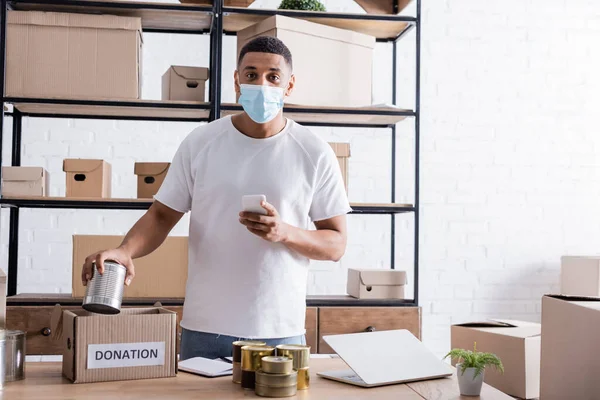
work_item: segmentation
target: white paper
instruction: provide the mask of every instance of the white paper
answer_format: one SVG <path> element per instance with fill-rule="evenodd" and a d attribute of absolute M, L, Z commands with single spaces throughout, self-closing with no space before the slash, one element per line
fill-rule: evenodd
<path fill-rule="evenodd" d="M 126 343 L 104 344 L 88 344 L 87 369 L 113 368 L 127 367 L 148 366 L 162 366 L 165 362 L 165 342 L 144 342 L 140 343 Z"/>
<path fill-rule="evenodd" d="M 179 362 L 178 366 L 179 370 L 197 374 L 205 376 L 212 377 L 231 375 L 233 367 L 232 364 L 223 361 L 215 360 L 199 357 L 195 357 Z"/>

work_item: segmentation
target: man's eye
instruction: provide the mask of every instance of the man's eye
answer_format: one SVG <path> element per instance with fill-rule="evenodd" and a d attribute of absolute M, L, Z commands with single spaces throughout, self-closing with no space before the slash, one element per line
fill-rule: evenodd
<path fill-rule="evenodd" d="M 279 81 L 280 79 L 280 77 L 278 76 L 273 76 L 272 75 L 271 80 L 275 81 Z"/>
<path fill-rule="evenodd" d="M 250 73 L 251 74 L 247 74 L 246 77 L 248 79 L 254 79 L 256 76 L 256 74 Z"/>

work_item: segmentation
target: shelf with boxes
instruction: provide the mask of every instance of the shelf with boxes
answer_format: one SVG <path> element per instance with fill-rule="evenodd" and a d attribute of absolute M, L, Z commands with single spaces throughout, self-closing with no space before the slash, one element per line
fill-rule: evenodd
<path fill-rule="evenodd" d="M 354 59 L 361 67 L 353 69 L 349 79 L 362 85 L 342 85 L 321 84 L 311 73 L 312 66 L 300 63 L 293 69 L 306 81 L 319 88 L 320 92 L 311 97 L 299 90 L 284 108 L 285 115 L 305 125 L 320 126 L 381 128 L 391 131 L 391 202 L 380 204 L 351 203 L 355 214 L 391 214 L 391 243 L 390 268 L 395 268 L 395 215 L 408 212 L 414 219 L 414 254 L 413 279 L 414 295 L 412 299 L 368 301 L 368 306 L 405 307 L 418 304 L 419 168 L 419 144 L 420 0 L 416 0 L 416 16 L 335 13 L 328 13 L 231 7 L 229 1 L 218 0 L 209 4 L 150 3 L 134 1 L 44 0 L 0 0 L 4 10 L 74 13 L 73 19 L 56 19 L 51 22 L 63 29 L 71 25 L 96 30 L 98 22 L 88 15 L 105 18 L 103 29 L 119 28 L 121 37 L 127 37 L 111 50 L 124 45 L 121 69 L 128 78 L 127 84 L 119 85 L 120 74 L 114 70 L 96 86 L 109 91 L 105 94 L 86 89 L 86 80 L 72 84 L 60 73 L 62 92 L 37 92 L 43 85 L 35 85 L 30 92 L 14 85 L 15 63 L 20 59 L 7 50 L 10 35 L 2 35 L 0 52 L 7 65 L 2 74 L 3 104 L 13 104 L 13 110 L 2 108 L 3 116 L 12 116 L 12 166 L 21 166 L 21 122 L 23 118 L 73 118 L 184 121 L 209 121 L 241 111 L 240 105 L 221 102 L 221 65 L 224 35 L 238 35 L 238 48 L 255 35 L 268 35 L 280 37 L 291 46 L 297 60 L 315 58 L 308 50 L 322 49 L 321 61 L 334 64 L 333 69 L 346 68 Z M 163 100 L 140 100 L 142 32 L 210 34 L 210 68 L 197 68 L 200 85 L 208 84 L 209 97 L 195 101 L 165 96 L 165 77 L 163 77 Z M 372 75 L 372 53 L 376 42 L 391 42 L 393 46 L 392 91 L 392 104 L 396 104 L 396 43 L 412 29 L 416 27 L 416 81 L 414 110 L 382 105 L 371 105 L 371 84 L 364 74 Z M 149 199 L 114 199 L 100 196 L 54 197 L 5 195 L 0 198 L 0 206 L 10 208 L 8 295 L 16 295 L 18 250 L 19 208 L 146 209 L 151 204 Z M 408 118 L 415 123 L 415 204 L 396 204 L 396 124 Z M 5 33 L 10 22 L 18 24 L 28 23 L 45 25 L 30 15 L 24 16 L 25 20 L 6 18 L 10 13 L 2 12 L 1 28 Z M 330 306 L 360 305 L 344 296 L 327 296 Z M 361 3 L 391 3 L 395 12 L 406 5 L 407 0 L 365 1 Z M 175 67 L 165 73 L 169 80 L 183 74 Z M 16 80 L 32 85 L 39 77 L 35 74 L 29 79 Z M 335 59 L 334 54 L 347 54 L 344 62 Z M 307 47 L 309 37 L 316 37 L 318 42 Z M 4 134 L 4 118 L 0 118 L 0 132 Z M 113 19 L 116 17 L 135 17 L 139 20 Z M 75 58 L 81 58 L 81 53 L 73 53 Z"/>

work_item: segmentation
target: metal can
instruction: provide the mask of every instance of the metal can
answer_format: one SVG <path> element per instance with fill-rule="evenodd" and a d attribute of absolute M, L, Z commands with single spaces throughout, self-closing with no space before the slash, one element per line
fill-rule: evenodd
<path fill-rule="evenodd" d="M 241 383 L 242 371 L 241 367 L 242 355 L 242 347 L 247 346 L 264 346 L 267 344 L 265 342 L 257 341 L 245 340 L 247 341 L 236 341 L 232 343 L 232 356 L 233 360 L 232 379 L 233 382 L 239 384 Z"/>
<path fill-rule="evenodd" d="M 298 374 L 297 371 L 292 370 L 290 373 L 282 374 L 277 374 L 267 373 L 262 370 L 257 370 L 255 377 L 255 384 L 260 385 L 274 387 L 278 387 L 297 386 L 297 378 Z"/>
<path fill-rule="evenodd" d="M 6 340 L 6 331 L 4 330 L 0 330 L 0 360 L 4 360 L 6 359 L 5 354 L 6 345 L 5 347 Z M 6 371 L 6 363 L 4 362 L 0 362 L 0 391 L 3 389 L 5 381 Z"/>
<path fill-rule="evenodd" d="M 262 357 L 273 355 L 275 350 L 273 347 L 267 346 L 242 346 L 242 360 L 241 365 L 242 369 L 241 386 L 246 389 L 255 389 L 255 372 L 261 368 Z"/>
<path fill-rule="evenodd" d="M 280 398 L 293 396 L 297 394 L 297 386 L 295 385 L 278 387 L 274 387 L 257 384 L 255 386 L 255 394 L 262 397 Z"/>
<path fill-rule="evenodd" d="M 94 264 L 92 279 L 88 282 L 82 307 L 86 310 L 91 312 L 103 314 L 116 314 L 120 313 L 124 286 L 124 281 L 126 274 L 126 268 L 116 262 L 108 260 L 104 262 L 104 273 L 101 275 L 97 270 L 97 268 Z"/>
<path fill-rule="evenodd" d="M 297 389 L 300 390 L 304 390 L 309 388 L 310 384 L 310 371 L 309 367 L 305 367 L 307 368 L 302 368 L 297 370 L 298 375 L 297 380 Z"/>
<path fill-rule="evenodd" d="M 4 366 L 5 382 L 17 381 L 25 378 L 24 370 L 26 350 L 26 335 L 24 331 L 16 330 L 7 330 L 3 332 L 5 336 L 4 349 Z"/>
<path fill-rule="evenodd" d="M 237 362 L 241 363 L 242 359 L 242 347 L 247 346 L 251 346 L 255 347 L 260 346 L 266 346 L 266 342 L 247 340 L 243 340 L 241 341 L 236 341 L 232 343 L 233 348 L 232 349 L 233 362 Z"/>
<path fill-rule="evenodd" d="M 282 356 L 290 358 L 293 360 L 293 369 L 300 369 L 309 367 L 310 355 L 310 346 L 306 345 L 285 344 L 276 346 L 278 356 Z"/>
<path fill-rule="evenodd" d="M 293 362 L 291 358 L 280 356 L 268 356 L 262 358 L 261 365 L 262 371 L 268 374 L 288 374 L 292 373 L 293 369 Z"/>

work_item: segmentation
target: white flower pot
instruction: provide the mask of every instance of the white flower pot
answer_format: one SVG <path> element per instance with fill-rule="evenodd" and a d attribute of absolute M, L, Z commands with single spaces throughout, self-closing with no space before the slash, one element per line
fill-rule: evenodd
<path fill-rule="evenodd" d="M 461 395 L 466 396 L 479 396 L 481 392 L 485 371 L 485 370 L 480 373 L 477 377 L 474 377 L 476 369 L 474 368 L 467 368 L 462 374 L 462 368 L 461 364 L 457 364 L 456 367 L 458 382 Z"/>

